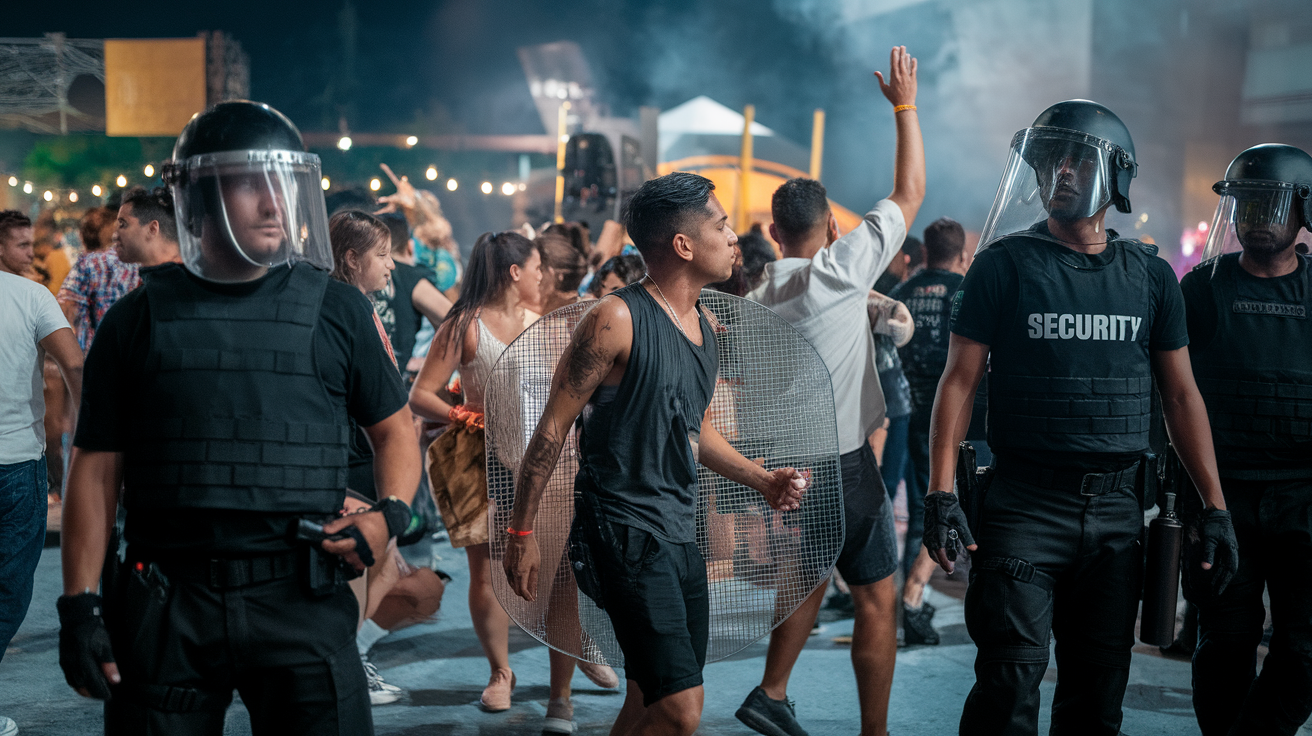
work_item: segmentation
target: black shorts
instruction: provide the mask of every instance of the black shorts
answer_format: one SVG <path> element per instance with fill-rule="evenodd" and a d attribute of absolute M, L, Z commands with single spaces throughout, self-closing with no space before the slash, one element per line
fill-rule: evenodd
<path fill-rule="evenodd" d="M 880 471 L 871 448 L 866 442 L 859 449 L 840 456 L 844 502 L 845 530 L 844 543 L 835 567 L 849 585 L 864 585 L 876 582 L 893 574 L 899 564 L 892 505 L 885 490 Z"/>
<path fill-rule="evenodd" d="M 709 634 L 709 596 L 705 562 L 696 544 L 667 542 L 643 529 L 609 521 L 610 540 L 588 539 L 608 614 L 625 661 L 625 676 L 640 686 L 646 707 L 670 694 L 701 685 Z"/>

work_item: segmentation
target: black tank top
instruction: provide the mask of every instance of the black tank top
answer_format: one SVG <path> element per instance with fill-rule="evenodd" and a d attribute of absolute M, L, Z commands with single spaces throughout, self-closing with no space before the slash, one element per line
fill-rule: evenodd
<path fill-rule="evenodd" d="M 639 527 L 665 540 L 678 543 L 696 542 L 697 470 L 690 443 L 698 438 L 703 417 L 714 392 L 719 363 L 714 330 L 698 310 L 703 345 L 697 346 L 687 339 L 640 282 L 614 292 L 628 307 L 633 321 L 633 341 L 627 366 L 619 386 L 599 388 L 584 419 L 580 448 L 581 460 L 578 481 L 581 491 L 594 493 L 609 520 Z"/>

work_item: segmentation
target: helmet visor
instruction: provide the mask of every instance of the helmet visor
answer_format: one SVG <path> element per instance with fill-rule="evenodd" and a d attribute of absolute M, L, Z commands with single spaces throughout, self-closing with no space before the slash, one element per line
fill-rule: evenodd
<path fill-rule="evenodd" d="M 1019 131 L 1013 139 L 1011 154 L 991 210 L 981 234 L 979 251 L 1002 237 L 1031 229 L 1036 223 L 1052 218 L 1062 221 L 1073 221 L 1091 217 L 1111 202 L 1109 162 L 1112 152 L 1119 149 L 1112 143 L 1077 131 L 1040 127 Z"/>
<path fill-rule="evenodd" d="M 1276 182 L 1220 182 L 1213 188 L 1221 194 L 1201 260 L 1207 261 L 1226 253 L 1237 252 L 1246 247 L 1267 251 L 1284 249 L 1300 238 L 1300 220 L 1295 209 L 1294 185 Z"/>
<path fill-rule="evenodd" d="M 331 271 L 332 262 L 318 156 L 295 151 L 237 151 L 195 156 L 169 170 L 178 216 L 180 249 L 185 266 L 200 277 L 215 281 L 238 282 L 260 277 L 270 267 L 304 261 Z"/>

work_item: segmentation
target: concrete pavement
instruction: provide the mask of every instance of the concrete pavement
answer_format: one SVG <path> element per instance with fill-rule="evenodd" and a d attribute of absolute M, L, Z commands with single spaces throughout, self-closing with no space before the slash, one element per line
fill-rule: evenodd
<path fill-rule="evenodd" d="M 399 703 L 374 708 L 376 731 L 381 735 L 436 734 L 454 736 L 539 734 L 548 694 L 548 667 L 545 647 L 518 630 L 511 636 L 512 664 L 519 680 L 513 708 L 501 714 L 484 713 L 475 705 L 488 676 L 487 665 L 469 621 L 466 601 L 467 569 L 463 552 L 438 542 L 427 552 L 453 577 L 437 621 L 402 631 L 378 642 L 370 656 L 387 680 L 409 691 Z M 38 567 L 34 600 L 26 621 L 0 663 L 0 714 L 16 719 L 24 736 L 84 735 L 101 732 L 100 704 L 77 696 L 66 685 L 57 664 L 57 620 L 53 603 L 60 591 L 59 549 L 47 548 Z M 900 649 L 891 702 L 890 731 L 899 736 L 935 736 L 955 733 L 962 703 L 973 681 L 974 646 L 966 635 L 961 601 L 942 590 L 960 594 L 959 582 L 936 578 L 931 600 L 939 609 L 935 622 L 944 636 L 941 646 Z M 858 733 L 859 719 L 848 647 L 832 643 L 833 637 L 851 633 L 851 619 L 826 621 L 821 635 L 812 637 L 796 668 L 790 689 L 799 720 L 813 736 Z M 1125 706 L 1125 735 L 1198 734 L 1192 714 L 1188 663 L 1164 658 L 1153 648 L 1137 646 Z M 699 734 L 752 734 L 732 716 L 746 694 L 759 682 L 766 646 L 759 642 L 727 660 L 710 664 L 706 670 L 706 706 Z M 578 673 L 574 679 L 577 733 L 592 736 L 605 735 L 623 700 L 620 692 L 600 690 Z M 250 734 L 249 720 L 239 702 L 230 710 L 225 734 Z M 1045 733 L 1056 672 L 1051 668 L 1044 684 L 1040 730 Z M 424 550 L 411 548 L 409 556 L 425 557 Z"/>

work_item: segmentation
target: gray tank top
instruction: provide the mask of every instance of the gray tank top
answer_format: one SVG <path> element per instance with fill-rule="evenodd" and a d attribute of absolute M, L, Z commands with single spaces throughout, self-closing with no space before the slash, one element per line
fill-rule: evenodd
<path fill-rule="evenodd" d="M 496 361 L 507 346 L 494 336 L 481 319 L 477 318 L 479 337 L 476 353 L 471 361 L 460 364 L 461 388 L 465 406 L 469 411 L 484 412 L 485 389 L 488 377 Z"/>
<path fill-rule="evenodd" d="M 581 491 L 594 494 L 608 520 L 640 528 L 670 542 L 696 542 L 697 469 L 689 441 L 700 434 L 702 420 L 714 392 L 719 362 L 714 330 L 698 310 L 703 345 L 697 346 L 685 337 L 640 282 L 613 292 L 627 303 L 633 322 L 633 339 L 629 360 L 620 384 L 612 390 L 600 389 L 594 393 L 592 409 L 583 422 L 580 471 L 576 484 Z"/>

